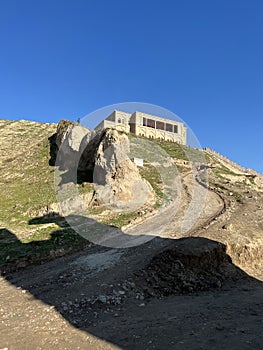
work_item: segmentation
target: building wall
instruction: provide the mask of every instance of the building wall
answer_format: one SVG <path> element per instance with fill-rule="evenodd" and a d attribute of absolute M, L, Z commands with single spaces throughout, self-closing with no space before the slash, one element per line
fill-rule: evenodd
<path fill-rule="evenodd" d="M 94 129 L 97 130 L 101 130 L 107 128 L 114 128 L 120 131 L 125 131 L 123 132 L 129 133 L 130 131 L 129 122 L 130 114 L 124 112 L 118 111 L 114 111 Z"/>
<path fill-rule="evenodd" d="M 118 130 L 123 131 L 127 133 L 133 133 L 139 136 L 144 136 L 142 137 L 157 139 L 175 142 L 182 144 L 186 144 L 186 129 L 183 123 L 152 115 L 141 112 L 136 112 L 132 114 L 116 110 L 96 127 L 95 130 L 107 128 L 115 128 Z"/>
<path fill-rule="evenodd" d="M 130 118 L 131 114 L 125 112 L 119 111 L 115 110 L 117 111 L 114 111 L 115 116 L 115 120 L 116 124 L 120 124 L 129 125 Z"/>
<path fill-rule="evenodd" d="M 128 133 L 130 132 L 130 128 L 129 125 L 121 124 L 115 123 L 117 122 L 110 121 L 106 119 L 100 123 L 95 129 L 96 130 L 102 130 L 108 128 L 114 128 L 114 129 Z"/>
<path fill-rule="evenodd" d="M 136 112 L 132 114 L 130 120 L 131 132 L 135 133 L 136 135 L 145 137 L 175 142 L 182 144 L 186 144 L 186 129 L 182 122 L 173 121 L 168 119 L 140 112 Z M 166 124 L 172 125 L 177 127 L 177 132 L 171 132 L 166 130 Z M 146 125 L 148 120 L 154 121 L 154 127 L 150 127 L 143 124 L 146 118 Z M 165 129 L 163 130 L 156 128 L 159 122 L 159 126 L 164 123 L 163 127 Z"/>

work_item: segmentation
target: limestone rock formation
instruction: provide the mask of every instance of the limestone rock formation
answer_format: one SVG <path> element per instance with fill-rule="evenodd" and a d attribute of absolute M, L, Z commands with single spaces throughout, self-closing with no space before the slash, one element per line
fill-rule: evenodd
<path fill-rule="evenodd" d="M 58 148 L 57 157 L 57 164 L 60 168 L 67 169 L 74 168 L 78 167 L 79 160 L 81 155 L 83 151 L 86 147 L 92 137 L 92 131 L 87 128 L 80 125 L 76 125 L 72 122 L 64 120 L 61 120 L 58 125 L 57 129 L 56 144 Z"/>
<path fill-rule="evenodd" d="M 57 163 L 62 170 L 74 170 L 76 175 L 65 176 L 62 180 L 61 186 L 68 182 L 74 182 L 74 176 L 76 179 L 77 170 L 83 177 L 89 177 L 93 183 L 95 188 L 93 200 L 91 201 L 92 205 L 101 205 L 110 206 L 111 209 L 125 209 L 128 211 L 133 211 L 150 202 L 154 202 L 154 192 L 150 184 L 142 178 L 137 167 L 129 158 L 130 144 L 127 135 L 116 130 L 110 129 L 98 132 L 92 131 L 84 127 L 63 120 L 58 125 L 56 143 L 58 148 Z"/>
<path fill-rule="evenodd" d="M 112 129 L 107 129 L 103 135 L 96 151 L 94 162 L 94 168 L 93 181 L 95 185 L 95 193 L 94 200 L 101 204 L 111 206 L 111 208 L 133 210 L 139 208 L 145 203 L 153 200 L 154 196 L 153 191 L 149 183 L 145 180 L 141 178 L 138 168 L 131 160 L 128 155 L 130 150 L 130 144 L 126 134 L 122 134 L 117 131 Z"/>

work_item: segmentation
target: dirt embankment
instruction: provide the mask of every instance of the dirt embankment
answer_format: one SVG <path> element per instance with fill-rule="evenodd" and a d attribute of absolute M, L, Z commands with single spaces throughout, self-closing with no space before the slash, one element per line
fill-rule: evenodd
<path fill-rule="evenodd" d="M 190 293 L 209 290 L 215 288 L 221 288 L 223 283 L 239 279 L 246 274 L 233 265 L 230 257 L 226 253 L 226 246 L 220 243 L 201 238 L 188 238 L 176 241 L 171 247 L 153 257 L 149 264 L 142 270 L 135 274 L 136 286 L 137 284 L 147 297 L 156 296 L 161 297 L 181 293 Z"/>

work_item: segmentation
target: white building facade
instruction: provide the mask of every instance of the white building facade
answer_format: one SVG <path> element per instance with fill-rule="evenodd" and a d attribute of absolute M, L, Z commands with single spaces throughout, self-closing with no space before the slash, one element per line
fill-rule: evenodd
<path fill-rule="evenodd" d="M 154 139 L 157 139 L 167 141 L 176 142 L 180 144 L 186 145 L 187 139 L 187 130 L 184 123 L 141 112 L 137 111 L 132 114 L 116 110 L 115 110 L 94 129 L 99 130 L 109 128 L 114 128 L 120 131 L 128 133 L 132 133 L 138 136 Z"/>

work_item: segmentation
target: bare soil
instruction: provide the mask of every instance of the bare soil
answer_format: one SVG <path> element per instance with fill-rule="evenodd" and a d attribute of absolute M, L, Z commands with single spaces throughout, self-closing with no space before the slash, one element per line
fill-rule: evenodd
<path fill-rule="evenodd" d="M 121 250 L 106 249 L 101 247 L 96 247 L 37 266 L 27 268 L 1 278 L 1 299 L 0 306 L 1 318 L 0 347 L 11 349 L 180 349 L 261 349 L 263 338 L 262 332 L 263 320 L 263 282 L 251 277 L 233 265 L 218 243 L 197 238 L 177 240 L 176 247 L 173 241 L 157 238 L 140 247 Z M 181 271 L 181 280 L 176 280 L 177 288 L 175 292 L 162 293 L 173 283 L 171 267 L 175 268 L 174 259 L 167 258 L 167 247 L 169 252 L 177 253 L 177 263 L 182 261 L 187 271 Z M 166 265 L 167 269 L 165 289 L 160 282 Z M 152 270 L 148 266 L 154 267 L 157 274 L 154 286 Z M 202 266 L 197 265 L 200 254 L 206 263 Z M 166 255 L 166 264 L 157 260 Z M 212 269 L 209 263 L 212 254 L 214 258 Z M 147 276 L 142 280 L 142 272 L 152 277 L 147 280 Z M 156 291 L 155 295 L 148 294 L 149 289 Z M 161 250 L 157 259 L 156 252 Z M 188 247 L 185 253 L 184 246 Z M 158 267 L 162 266 L 161 273 Z"/>

